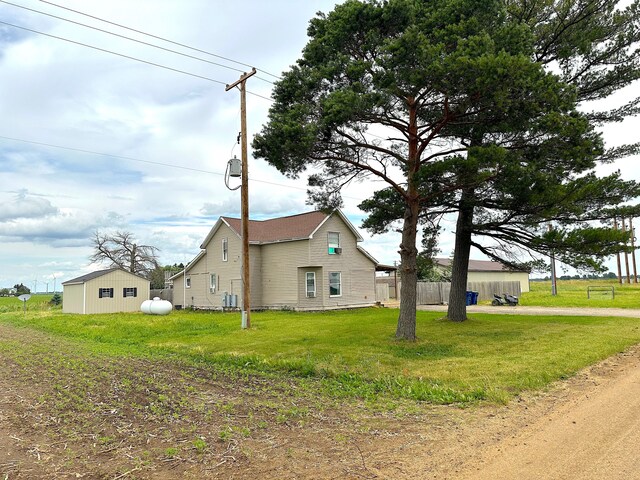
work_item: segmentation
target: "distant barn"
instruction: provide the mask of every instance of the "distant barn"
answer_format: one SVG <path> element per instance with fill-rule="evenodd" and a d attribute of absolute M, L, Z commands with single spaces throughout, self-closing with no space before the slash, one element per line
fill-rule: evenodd
<path fill-rule="evenodd" d="M 90 273 L 62 283 L 63 287 L 63 312 L 68 313 L 90 314 L 138 311 L 142 302 L 149 299 L 150 293 L 150 283 L 147 279 L 118 268 L 112 268 Z"/>

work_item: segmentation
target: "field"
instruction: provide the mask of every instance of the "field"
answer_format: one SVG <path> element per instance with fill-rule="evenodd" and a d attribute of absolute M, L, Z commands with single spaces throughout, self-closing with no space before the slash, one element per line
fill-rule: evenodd
<path fill-rule="evenodd" d="M 531 291 L 523 294 L 520 300 L 520 304 L 530 306 L 605 308 L 625 308 L 640 309 L 640 284 L 620 284 L 615 280 L 565 280 L 557 282 L 557 296 L 551 296 L 551 281 L 534 281 L 530 282 Z M 606 287 L 591 292 L 588 299 L 588 287 Z M 613 296 L 608 289 L 612 287 L 614 291 Z"/>
<path fill-rule="evenodd" d="M 495 408 L 532 391 L 543 391 L 587 366 L 640 342 L 638 319 L 603 317 L 532 317 L 512 315 L 475 315 L 465 323 L 451 323 L 432 312 L 418 312 L 418 342 L 397 342 L 393 337 L 398 310 L 377 308 L 323 313 L 253 312 L 251 330 L 241 330 L 239 314 L 176 311 L 163 318 L 139 313 L 104 315 L 69 315 L 49 305 L 46 296 L 35 296 L 27 304 L 27 312 L 16 298 L 0 298 L 0 449 L 10 455 L 0 466 L 4 478 L 47 478 L 83 475 L 93 478 L 369 478 L 384 470 L 392 478 L 413 478 L 398 462 L 413 462 L 411 446 L 418 443 L 434 458 L 441 458 L 438 441 L 457 443 L 456 428 L 477 428 L 463 420 L 477 411 Z"/>
<path fill-rule="evenodd" d="M 240 330 L 238 314 L 191 312 L 174 312 L 168 316 L 149 316 L 139 313 L 85 316 L 64 314 L 57 308 L 23 313 L 11 312 L 0 315 L 0 320 L 16 326 L 36 329 L 71 339 L 99 352 L 115 355 L 173 357 L 185 361 L 200 362 L 225 371 L 284 376 L 302 383 L 310 380 L 327 395 L 369 399 L 373 401 L 386 397 L 442 404 L 481 401 L 504 402 L 525 390 L 542 388 L 550 382 L 570 375 L 584 366 L 606 357 L 640 341 L 637 320 L 632 318 L 491 316 L 478 314 L 465 323 L 452 323 L 440 318 L 441 314 L 430 312 L 418 312 L 418 341 L 414 343 L 397 342 L 393 337 L 397 311 L 386 309 L 370 309 L 322 313 L 254 312 L 252 330 Z"/>

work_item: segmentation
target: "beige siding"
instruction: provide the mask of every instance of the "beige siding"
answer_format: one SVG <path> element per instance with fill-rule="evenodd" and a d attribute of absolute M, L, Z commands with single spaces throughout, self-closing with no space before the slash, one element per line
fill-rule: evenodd
<path fill-rule="evenodd" d="M 129 312 L 139 311 L 141 303 L 149 298 L 149 281 L 123 271 L 114 271 L 88 281 L 84 284 L 85 292 L 85 313 L 89 314 L 100 313 Z M 114 294 L 114 298 L 99 298 L 99 288 L 113 288 Z M 123 288 L 137 288 L 137 297 L 123 297 Z"/>
<path fill-rule="evenodd" d="M 222 224 L 206 246 L 206 254 L 187 270 L 187 277 L 191 277 L 191 287 L 186 289 L 186 301 L 183 275 L 177 276 L 174 280 L 174 302 L 180 306 L 210 309 L 218 309 L 223 307 L 223 297 L 225 293 L 237 295 L 239 308 L 242 303 L 242 281 L 241 277 L 242 263 L 242 247 L 241 240 L 226 224 Z M 250 245 L 250 262 L 251 298 L 252 308 L 260 307 L 262 294 L 261 277 L 262 262 L 260 246 Z M 226 261 L 223 257 L 223 239 L 228 241 L 228 251 Z M 210 288 L 211 274 L 216 276 L 216 287 L 213 293 Z"/>
<path fill-rule="evenodd" d="M 309 242 L 306 240 L 296 241 L 262 245 L 262 305 L 267 308 L 280 307 L 296 307 L 299 296 L 299 278 L 298 267 L 309 266 Z"/>
<path fill-rule="evenodd" d="M 334 214 L 324 223 L 311 240 L 302 240 L 250 246 L 251 309 L 288 307 L 307 309 L 316 309 L 375 304 L 375 264 L 357 248 L 357 238 L 339 216 Z M 191 288 L 186 290 L 186 303 L 184 299 L 184 278 L 179 274 L 174 280 L 174 301 L 176 305 L 194 306 L 198 308 L 221 308 L 224 292 L 238 295 L 238 307 L 242 301 L 241 262 L 241 238 L 223 222 L 216 230 L 206 246 L 206 254 L 187 270 L 187 274 L 191 279 Z M 342 272 L 342 296 L 330 298 L 328 288 L 328 272 Z M 338 255 L 328 255 L 327 236 L 329 231 L 340 231 L 342 252 Z M 316 298 L 306 298 L 306 271 L 314 271 L 316 275 Z M 217 277 L 217 289 L 215 293 L 209 291 L 209 278 L 214 272 Z M 228 238 L 228 259 L 224 262 L 222 254 L 222 241 Z"/>
<path fill-rule="evenodd" d="M 81 314 L 84 313 L 83 308 L 83 299 L 84 284 L 76 284 L 72 285 L 63 285 L 63 313 L 77 313 Z"/>
<path fill-rule="evenodd" d="M 519 281 L 521 285 L 521 292 L 529 292 L 529 274 L 525 272 L 511 272 L 507 271 L 501 272 L 484 272 L 470 271 L 468 274 L 468 282 L 502 282 Z"/>
<path fill-rule="evenodd" d="M 357 239 L 351 230 L 337 214 L 333 214 L 315 233 L 310 242 L 310 265 L 324 265 L 323 289 L 322 294 L 324 307 L 336 307 L 375 304 L 375 264 L 357 248 Z M 338 297 L 330 297 L 328 281 L 330 272 L 340 272 L 342 279 L 342 295 Z M 328 254 L 328 236 L 328 232 L 340 232 L 340 246 L 342 250 L 342 254 Z"/>
<path fill-rule="evenodd" d="M 298 308 L 303 309 L 322 309 L 323 305 L 323 293 L 325 289 L 324 285 L 325 285 L 323 272 L 322 268 L 304 267 L 298 267 Z M 307 297 L 306 286 L 306 276 L 307 272 L 311 272 L 315 273 L 316 289 L 316 297 Z"/>

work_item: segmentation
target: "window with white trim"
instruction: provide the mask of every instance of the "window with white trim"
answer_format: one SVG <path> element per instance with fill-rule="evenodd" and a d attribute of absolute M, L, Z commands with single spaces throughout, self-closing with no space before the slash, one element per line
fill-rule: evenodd
<path fill-rule="evenodd" d="M 185 280 L 185 284 L 186 288 L 190 288 L 191 286 L 191 277 L 189 276 L 187 276 Z"/>
<path fill-rule="evenodd" d="M 222 241 L 222 261 L 228 261 L 228 238 L 223 238 Z"/>
<path fill-rule="evenodd" d="M 338 232 L 328 232 L 328 253 L 331 255 L 338 253 L 335 249 L 340 248 L 340 233 Z"/>
<path fill-rule="evenodd" d="M 315 298 L 316 296 L 316 277 L 315 272 L 306 272 L 306 297 L 309 298 Z"/>
<path fill-rule="evenodd" d="M 330 297 L 336 297 L 341 296 L 341 272 L 329 272 L 329 293 Z"/>
<path fill-rule="evenodd" d="M 216 292 L 217 282 L 217 278 L 216 274 L 212 273 L 211 275 L 210 273 L 210 293 L 214 293 Z"/>

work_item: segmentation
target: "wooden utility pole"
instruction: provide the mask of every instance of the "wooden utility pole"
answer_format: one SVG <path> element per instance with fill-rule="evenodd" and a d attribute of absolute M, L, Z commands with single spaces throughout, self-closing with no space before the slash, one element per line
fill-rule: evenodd
<path fill-rule="evenodd" d="M 622 274 L 621 263 L 621 259 L 620 252 L 617 252 L 616 257 L 617 255 L 617 267 L 618 281 L 621 285 L 623 283 Z M 618 231 L 618 225 L 617 220 L 618 219 L 614 218 L 614 229 Z"/>
<path fill-rule="evenodd" d="M 551 274 L 551 292 L 552 296 L 557 296 L 557 276 L 556 271 L 555 256 L 553 250 L 550 252 Z M 548 223 L 548 229 L 550 233 L 553 229 L 551 223 Z"/>
<path fill-rule="evenodd" d="M 635 231 L 633 225 L 633 218 L 630 218 L 629 221 L 630 234 L 631 238 L 632 255 L 633 277 L 633 283 L 638 284 L 638 278 L 636 261 L 635 248 Z"/>
<path fill-rule="evenodd" d="M 630 282 L 630 274 L 629 261 L 627 249 L 627 243 L 625 239 L 625 250 L 624 254 L 626 271 L 627 284 L 631 283 Z M 626 220 L 623 216 L 622 221 L 622 232 L 625 233 L 626 231 Z"/>
<path fill-rule="evenodd" d="M 239 85 L 241 97 L 241 156 L 242 166 L 241 189 L 242 251 L 242 273 L 243 293 L 242 316 L 242 328 L 250 328 L 250 273 L 249 240 L 249 206 L 248 183 L 248 157 L 247 136 L 246 113 L 246 80 L 257 72 L 254 67 L 251 72 L 243 74 L 238 81 L 226 86 L 225 92 Z"/>

